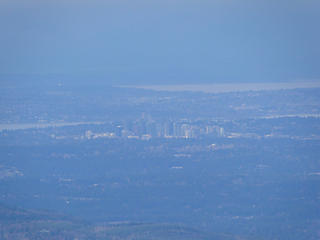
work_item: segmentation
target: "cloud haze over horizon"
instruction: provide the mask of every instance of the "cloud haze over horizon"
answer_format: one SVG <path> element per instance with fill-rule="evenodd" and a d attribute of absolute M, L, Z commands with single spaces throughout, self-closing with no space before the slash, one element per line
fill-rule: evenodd
<path fill-rule="evenodd" d="M 320 79 L 320 33 L 318 25 L 320 21 L 320 2 L 315 0 L 300 1 L 296 0 L 226 1 L 157 0 L 151 1 L 142 0 L 104 1 L 22 1 L 0 1 L 0 28 L 1 32 L 0 47 L 0 81 L 8 80 L 12 82 L 58 80 L 73 82 L 82 81 L 106 82 L 112 84 L 168 84 L 236 82 L 290 81 Z"/>

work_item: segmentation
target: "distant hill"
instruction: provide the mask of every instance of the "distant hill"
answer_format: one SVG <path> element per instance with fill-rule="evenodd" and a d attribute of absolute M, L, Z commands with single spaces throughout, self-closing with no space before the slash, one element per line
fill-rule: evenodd
<path fill-rule="evenodd" d="M 172 224 L 164 223 L 160 224 L 144 223 L 132 223 L 128 222 L 118 223 L 108 223 L 92 224 L 87 222 L 50 212 L 34 210 L 27 210 L 0 205 L 0 240 L 19 240 L 23 239 L 27 240 L 32 239 L 43 240 L 47 239 L 58 240 L 64 240 L 75 239 L 80 240 L 85 239 L 100 240 L 104 239 L 121 240 L 230 240 L 235 238 L 230 236 L 209 234 L 192 228 L 176 224 Z"/>

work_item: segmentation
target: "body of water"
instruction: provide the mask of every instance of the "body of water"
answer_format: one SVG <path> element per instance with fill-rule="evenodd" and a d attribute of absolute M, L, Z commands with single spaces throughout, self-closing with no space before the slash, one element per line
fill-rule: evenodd
<path fill-rule="evenodd" d="M 320 81 L 315 82 L 300 82 L 266 83 L 239 83 L 217 84 L 201 84 L 179 85 L 152 85 L 130 86 L 125 86 L 127 87 L 140 88 L 144 89 L 148 89 L 160 91 L 194 91 L 212 93 L 234 92 L 243 91 L 250 91 L 273 90 L 289 89 L 304 88 L 320 88 Z"/>
<path fill-rule="evenodd" d="M 103 122 L 66 122 L 64 123 L 11 123 L 13 124 L 8 123 L 4 124 L 0 124 L 0 131 L 7 130 L 19 130 L 37 128 L 45 128 L 54 127 L 73 126 L 79 125 L 98 124 L 103 124 Z"/>

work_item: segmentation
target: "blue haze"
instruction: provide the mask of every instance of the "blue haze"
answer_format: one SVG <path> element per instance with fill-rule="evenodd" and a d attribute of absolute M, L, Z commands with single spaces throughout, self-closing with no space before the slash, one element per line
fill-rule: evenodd
<path fill-rule="evenodd" d="M 19 84 L 23 82 L 49 82 L 125 84 L 173 84 L 247 82 L 263 82 L 317 80 L 320 75 L 320 32 L 317 27 L 320 20 L 320 2 L 315 0 L 301 1 L 296 0 L 228 1 L 217 0 L 213 1 L 170 0 L 98 1 L 29 1 L 5 0 L 0 2 L 0 82 L 8 81 Z"/>

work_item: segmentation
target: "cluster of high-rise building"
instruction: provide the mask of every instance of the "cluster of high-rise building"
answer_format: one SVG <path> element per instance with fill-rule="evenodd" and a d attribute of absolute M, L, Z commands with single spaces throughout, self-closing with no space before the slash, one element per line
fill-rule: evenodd
<path fill-rule="evenodd" d="M 153 137 L 176 138 L 195 138 L 201 136 L 208 135 L 220 137 L 224 136 L 224 129 L 221 127 L 214 124 L 199 122 L 194 122 L 185 119 L 181 120 L 175 120 L 157 121 L 150 119 L 141 118 L 134 121 L 121 123 L 113 123 L 113 131 L 115 136 L 118 137 L 135 138 L 148 139 Z"/>

